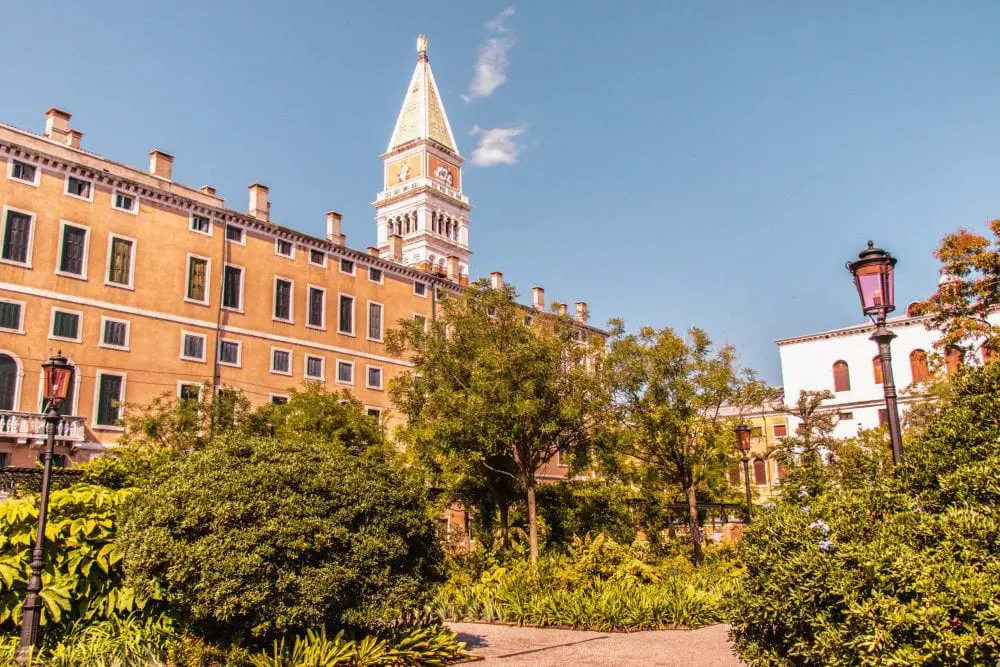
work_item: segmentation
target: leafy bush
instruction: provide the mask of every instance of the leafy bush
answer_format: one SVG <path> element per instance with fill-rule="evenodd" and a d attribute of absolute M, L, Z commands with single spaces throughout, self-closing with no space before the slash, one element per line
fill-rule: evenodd
<path fill-rule="evenodd" d="M 871 436 L 846 444 L 849 457 L 836 456 L 817 492 L 788 486 L 773 510 L 759 512 L 739 547 L 747 573 L 733 606 L 733 635 L 742 659 L 757 665 L 983 665 L 1000 663 L 1000 467 L 1000 363 L 983 368 L 963 370 L 950 382 L 939 404 L 905 440 L 906 467 L 900 472 L 885 469 L 885 439 L 873 450 Z"/>
<path fill-rule="evenodd" d="M 636 539 L 636 521 L 628 502 L 632 494 L 630 488 L 620 485 L 585 482 L 562 482 L 540 486 L 537 491 L 538 512 L 548 528 L 547 547 L 569 544 L 573 538 L 602 533 L 619 542 L 630 543 Z"/>
<path fill-rule="evenodd" d="M 164 590 L 183 627 L 212 642 L 253 644 L 320 627 L 367 626 L 426 600 L 428 586 L 440 577 L 442 557 L 422 485 L 400 466 L 373 456 L 353 456 L 336 443 L 324 443 L 311 438 L 278 440 L 230 432 L 157 473 L 152 483 L 129 502 L 119 540 L 130 580 L 142 591 Z"/>
<path fill-rule="evenodd" d="M 469 570 L 459 569 L 439 591 L 434 604 L 435 611 L 445 618 L 546 626 L 561 626 L 605 631 L 699 626 L 723 620 L 721 603 L 735 579 L 735 568 L 729 560 L 715 559 L 702 568 L 695 569 L 687 557 L 665 559 L 652 557 L 645 544 L 623 546 L 603 536 L 574 540 L 566 554 L 547 554 L 534 567 L 524 559 L 504 563 L 490 562 L 491 558 L 475 554 L 470 557 Z"/>
<path fill-rule="evenodd" d="M 170 621 L 145 619 L 133 615 L 125 617 L 114 617 L 94 622 L 80 622 L 71 627 L 59 640 L 49 647 L 44 646 L 32 654 L 30 664 L 36 667 L 154 667 L 164 664 L 169 645 L 177 638 Z M 20 641 L 17 636 L 0 637 L 0 664 L 9 664 Z M 43 634 L 44 639 L 55 635 Z"/>

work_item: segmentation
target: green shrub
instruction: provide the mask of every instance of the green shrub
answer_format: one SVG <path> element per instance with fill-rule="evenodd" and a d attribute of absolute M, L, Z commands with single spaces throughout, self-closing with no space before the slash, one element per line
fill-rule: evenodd
<path fill-rule="evenodd" d="M 465 644 L 457 640 L 457 635 L 441 625 L 430 627 L 411 627 L 399 629 L 385 637 L 370 634 L 358 640 L 350 640 L 342 631 L 332 638 L 328 638 L 325 632 L 309 632 L 304 636 L 296 637 L 292 642 L 276 641 L 271 652 L 252 656 L 251 661 L 252 667 L 369 667 L 421 665 L 430 667 L 449 664 L 464 657 Z"/>
<path fill-rule="evenodd" d="M 32 654 L 30 664 L 36 667 L 157 667 L 164 664 L 169 646 L 177 637 L 170 621 L 128 616 L 90 622 L 81 622 L 68 629 L 57 641 L 48 643 Z M 19 637 L 11 635 L 0 639 L 0 664 L 9 664 L 19 643 Z M 43 639 L 49 639 L 55 635 L 43 635 Z"/>
<path fill-rule="evenodd" d="M 441 576 L 442 557 L 422 485 L 399 465 L 373 457 L 351 455 L 336 443 L 324 443 L 312 438 L 279 440 L 232 433 L 212 441 L 157 474 L 153 482 L 127 504 L 120 539 L 126 573 L 141 591 L 163 589 L 183 626 L 211 642 L 254 644 L 319 627 L 365 626 L 397 615 L 400 610 L 425 603 L 428 587 Z"/>
<path fill-rule="evenodd" d="M 632 495 L 630 489 L 626 486 L 587 482 L 559 482 L 561 483 L 541 485 L 537 490 L 538 513 L 548 527 L 547 547 L 570 544 L 573 538 L 602 533 L 619 542 L 630 543 L 636 539 L 636 521 L 628 502 Z"/>

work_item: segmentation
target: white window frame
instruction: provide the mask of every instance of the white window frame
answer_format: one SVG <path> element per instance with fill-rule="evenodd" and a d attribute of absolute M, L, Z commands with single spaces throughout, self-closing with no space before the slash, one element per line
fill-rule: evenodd
<path fill-rule="evenodd" d="M 181 330 L 179 359 L 187 361 L 191 361 L 203 363 L 207 363 L 207 335 L 202 333 Z M 185 338 L 188 336 L 194 336 L 202 339 L 202 357 L 198 358 L 185 355 Z"/>
<path fill-rule="evenodd" d="M 377 417 L 380 421 L 383 416 L 385 412 L 385 408 L 379 407 L 380 406 L 365 405 L 365 412 L 366 416 L 371 417 Z M 372 415 L 368 413 L 371 411 L 377 412 L 377 415 Z"/>
<path fill-rule="evenodd" d="M 424 324 L 423 327 L 423 331 L 427 333 L 429 326 L 429 317 L 423 313 L 413 312 L 413 320 L 423 319 Z"/>
<path fill-rule="evenodd" d="M 413 294 L 420 298 L 428 298 L 428 286 L 426 282 L 415 281 L 413 284 Z M 424 289 L 423 294 L 417 293 L 417 285 L 423 285 Z"/>
<path fill-rule="evenodd" d="M 36 213 L 10 206 L 4 205 L 2 209 L 2 219 L 0 219 L 0 247 L 2 247 L 3 239 L 6 238 L 9 211 L 10 212 L 26 215 L 30 217 L 28 240 L 26 252 L 26 262 L 21 262 L 0 258 L 0 263 L 32 269 L 33 253 L 33 244 L 37 220 Z"/>
<path fill-rule="evenodd" d="M 337 334 L 342 335 L 356 337 L 356 325 L 357 313 L 356 311 L 357 301 L 356 297 L 352 294 L 342 292 L 338 292 L 338 296 L 336 316 L 337 322 Z M 351 332 L 342 331 L 340 324 L 340 305 L 342 297 L 347 297 L 352 300 L 351 321 Z"/>
<path fill-rule="evenodd" d="M 293 375 L 294 362 L 292 349 L 274 346 L 270 346 L 270 360 L 269 365 L 271 374 L 291 376 Z M 274 358 L 275 352 L 284 352 L 288 354 L 288 370 L 284 371 L 276 369 L 274 363 Z"/>
<path fill-rule="evenodd" d="M 375 364 L 365 364 L 365 385 L 367 389 L 382 391 L 385 385 L 385 375 L 383 366 Z M 370 370 L 376 369 L 379 371 L 380 385 L 374 385 L 370 384 Z"/>
<path fill-rule="evenodd" d="M 313 266 L 321 267 L 325 269 L 328 265 L 328 256 L 326 251 L 314 248 L 309 248 L 308 263 Z M 321 263 L 317 263 L 313 261 L 312 256 L 313 252 L 319 252 L 323 258 Z"/>
<path fill-rule="evenodd" d="M 373 283 L 381 285 L 384 284 L 385 275 L 383 269 L 377 267 L 367 266 L 368 280 Z M 371 274 L 372 270 L 378 271 L 380 276 L 379 280 L 372 279 Z"/>
<path fill-rule="evenodd" d="M 304 354 L 303 375 L 304 379 L 325 382 L 325 356 L 321 355 L 308 354 Z M 319 376 L 313 376 L 308 374 L 309 363 L 310 359 L 319 359 L 321 368 Z"/>
<path fill-rule="evenodd" d="M 138 194 L 127 192 L 119 188 L 114 188 L 112 192 L 111 201 L 110 201 L 112 209 L 115 210 L 128 213 L 132 215 L 138 215 L 140 206 L 140 199 Z M 134 205 L 131 210 L 117 206 L 117 199 L 119 194 L 133 199 Z"/>
<path fill-rule="evenodd" d="M 0 297 L 0 302 L 20 305 L 19 318 L 17 329 L 0 328 L 0 332 L 23 335 L 25 335 L 24 326 L 26 306 L 26 302 L 17 300 Z"/>
<path fill-rule="evenodd" d="M 55 274 L 60 276 L 83 281 L 88 280 L 88 271 L 91 230 L 89 226 L 63 219 L 59 222 L 59 229 L 58 242 L 56 253 Z M 85 231 L 83 254 L 81 266 L 82 274 L 76 274 L 60 270 L 62 262 L 64 247 L 63 247 L 65 231 L 66 226 L 68 226 Z"/>
<path fill-rule="evenodd" d="M 385 322 L 385 305 L 381 302 L 370 300 L 366 300 L 366 339 L 373 342 L 384 342 Z M 371 305 L 378 305 L 381 312 L 379 332 L 379 337 L 375 338 L 370 335 Z"/>
<path fill-rule="evenodd" d="M 290 395 L 282 393 L 268 393 L 269 398 L 268 401 L 271 404 L 287 404 L 290 399 Z M 278 398 L 284 399 L 282 403 L 275 403 L 273 399 Z"/>
<path fill-rule="evenodd" d="M 272 320 L 278 322 L 289 324 L 294 324 L 295 280 L 289 277 L 278 275 L 274 275 L 272 285 Z M 277 284 L 279 280 L 286 282 L 290 284 L 289 302 L 289 310 L 287 319 L 278 317 L 275 312 L 276 308 Z"/>
<path fill-rule="evenodd" d="M 295 242 L 287 239 L 275 237 L 274 250 L 275 255 L 289 260 L 294 261 L 296 254 L 296 249 Z M 290 245 L 291 251 L 289 255 L 281 254 L 278 249 L 281 242 L 285 242 Z"/>
<path fill-rule="evenodd" d="M 772 438 L 784 438 L 788 436 L 788 424 L 772 424 Z M 777 435 L 775 430 L 778 426 L 785 428 L 785 435 Z"/>
<path fill-rule="evenodd" d="M 122 371 L 114 371 L 100 368 L 96 370 L 95 377 L 93 407 L 91 422 L 91 428 L 96 431 L 115 431 L 120 432 L 124 431 L 124 426 L 120 425 L 106 425 L 98 424 L 97 421 L 100 399 L 100 394 L 101 378 L 105 375 L 117 376 L 122 378 L 120 393 L 118 400 L 120 404 L 118 410 L 118 420 L 121 421 L 124 413 L 127 381 L 127 373 Z"/>
<path fill-rule="evenodd" d="M 81 177 L 74 174 L 67 173 L 64 182 L 64 195 L 83 201 L 90 202 L 94 202 L 94 195 L 95 185 L 93 180 Z M 84 197 L 71 192 L 69 191 L 70 179 L 74 179 L 83 182 L 90 184 L 89 197 Z"/>
<path fill-rule="evenodd" d="M 336 359 L 335 376 L 335 383 L 346 386 L 355 386 L 355 362 L 341 359 Z M 351 381 L 347 382 L 340 380 L 339 368 L 341 364 L 348 365 L 351 369 Z"/>
<path fill-rule="evenodd" d="M 312 284 L 307 284 L 306 299 L 306 307 L 305 326 L 312 329 L 325 331 L 327 327 L 327 313 L 328 309 L 327 298 L 327 289 L 321 286 Z M 323 296 L 322 303 L 321 324 L 318 326 L 311 324 L 310 320 L 311 296 L 311 292 L 313 289 L 322 291 Z M 338 311 L 338 320 L 339 318 L 339 309 Z"/>
<path fill-rule="evenodd" d="M 357 261 L 346 258 L 339 258 L 339 269 L 340 273 L 354 277 L 357 273 Z M 350 262 L 352 269 L 351 271 L 345 271 L 343 268 L 343 264 L 345 261 Z"/>
<path fill-rule="evenodd" d="M 557 467 L 562 468 L 569 468 L 569 464 L 564 462 L 563 463 L 563 459 L 565 452 L 559 449 L 556 454 L 556 463 Z"/>
<path fill-rule="evenodd" d="M 231 223 L 226 223 L 224 231 L 224 237 L 227 243 L 234 243 L 241 246 L 245 246 L 247 233 L 245 228 Z M 230 228 L 238 229 L 240 232 L 240 239 L 238 240 L 231 239 L 228 234 L 228 229 Z"/>
<path fill-rule="evenodd" d="M 123 289 L 134 290 L 134 281 L 136 262 L 137 239 L 113 232 L 109 232 L 105 268 L 105 285 L 112 287 Z M 131 242 L 129 273 L 129 283 L 124 285 L 110 281 L 110 273 L 112 257 L 113 240 L 116 238 Z"/>
<path fill-rule="evenodd" d="M 80 311 L 56 306 L 52 306 L 50 314 L 50 320 L 48 332 L 48 339 L 53 340 L 78 343 L 82 343 L 84 313 Z M 61 312 L 70 314 L 74 314 L 78 316 L 78 322 L 77 339 L 53 335 L 55 312 Z"/>
<path fill-rule="evenodd" d="M 222 283 L 220 287 L 220 309 L 243 314 L 244 313 L 245 303 L 245 284 L 246 270 L 244 266 L 228 262 L 224 264 L 222 278 Z M 240 285 L 239 292 L 240 296 L 239 301 L 240 305 L 238 309 L 224 305 L 225 271 L 227 267 L 238 268 L 240 271 Z"/>
<path fill-rule="evenodd" d="M 185 386 L 194 386 L 198 387 L 198 393 L 197 400 L 200 401 L 204 387 L 203 383 L 189 380 L 177 380 L 177 390 L 176 397 L 181 400 L 182 394 L 181 389 Z"/>
<path fill-rule="evenodd" d="M 217 363 L 222 366 L 237 368 L 242 368 L 242 342 L 241 340 L 219 337 L 217 344 Z M 234 343 L 237 347 L 237 361 L 234 363 L 223 361 L 221 357 L 221 351 L 223 343 Z"/>
<path fill-rule="evenodd" d="M 42 168 L 40 164 L 28 160 L 15 158 L 12 157 L 8 159 L 7 172 L 7 178 L 15 182 L 38 188 L 40 184 Z M 13 176 L 14 166 L 16 162 L 26 165 L 35 167 L 35 177 L 33 181 L 24 180 Z"/>
<path fill-rule="evenodd" d="M 211 258 L 193 253 L 186 253 L 185 271 L 184 302 L 205 306 L 209 306 L 211 293 Z M 189 297 L 190 283 L 190 268 L 192 259 L 197 259 L 206 261 L 205 294 L 205 300 L 200 300 L 194 299 Z"/>
<path fill-rule="evenodd" d="M 189 217 L 189 231 L 209 237 L 213 237 L 214 231 L 214 224 L 210 216 L 200 214 L 192 211 Z M 207 219 L 208 223 L 208 230 L 205 232 L 194 228 L 195 217 Z"/>
<path fill-rule="evenodd" d="M 130 351 L 130 337 L 131 331 L 130 320 L 120 318 L 110 317 L 102 315 L 101 318 L 98 346 L 103 348 L 124 351 Z M 115 322 L 125 324 L 125 342 L 123 346 L 114 345 L 106 342 L 104 338 L 106 322 Z"/>

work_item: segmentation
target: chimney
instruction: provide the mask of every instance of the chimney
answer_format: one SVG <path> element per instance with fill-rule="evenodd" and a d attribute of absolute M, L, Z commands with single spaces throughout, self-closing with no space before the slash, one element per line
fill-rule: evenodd
<path fill-rule="evenodd" d="M 532 288 L 532 306 L 537 310 L 544 310 L 545 304 L 544 288 L 540 286 L 536 286 Z"/>
<path fill-rule="evenodd" d="M 149 153 L 150 159 L 149 173 L 154 176 L 167 180 L 171 180 L 172 176 L 172 172 L 173 156 L 160 150 L 154 149 Z"/>
<path fill-rule="evenodd" d="M 44 136 L 53 141 L 64 144 L 67 143 L 67 136 L 69 132 L 69 122 L 71 118 L 71 113 L 52 107 L 46 113 L 46 122 Z"/>
<path fill-rule="evenodd" d="M 379 257 L 380 253 L 379 249 L 375 246 L 369 246 L 368 245 L 367 250 L 369 254 L 370 255 L 374 257 Z"/>
<path fill-rule="evenodd" d="M 78 130 L 70 129 L 66 138 L 66 145 L 77 150 L 81 147 L 82 138 L 84 133 Z"/>
<path fill-rule="evenodd" d="M 398 234 L 393 234 L 389 236 L 389 259 L 395 262 L 402 262 L 402 237 Z"/>
<path fill-rule="evenodd" d="M 497 290 L 502 289 L 504 285 L 502 272 L 497 271 L 490 274 L 491 280 L 491 287 Z"/>
<path fill-rule="evenodd" d="M 270 205 L 268 198 L 269 188 L 265 185 L 254 183 L 248 187 L 249 193 L 249 207 L 248 214 L 257 219 L 268 221 L 269 217 Z"/>
<path fill-rule="evenodd" d="M 203 193 L 207 195 L 215 197 L 217 192 L 215 187 L 208 185 L 203 185 L 199 190 Z"/>
<path fill-rule="evenodd" d="M 568 313 L 568 308 L 567 304 L 563 303 L 555 303 L 553 304 L 556 308 L 557 312 L 560 316 L 566 316 Z"/>
<path fill-rule="evenodd" d="M 345 245 L 346 239 L 342 232 L 342 214 L 336 211 L 331 210 L 326 213 L 326 223 L 327 227 L 326 236 L 327 240 L 341 246 Z"/>
<path fill-rule="evenodd" d="M 588 306 L 587 302 L 580 301 L 575 303 L 575 315 L 576 320 L 583 323 L 587 323 L 589 319 L 589 313 Z"/>
<path fill-rule="evenodd" d="M 446 274 L 449 280 L 457 283 L 460 282 L 460 278 L 459 257 L 451 255 L 446 258 Z"/>

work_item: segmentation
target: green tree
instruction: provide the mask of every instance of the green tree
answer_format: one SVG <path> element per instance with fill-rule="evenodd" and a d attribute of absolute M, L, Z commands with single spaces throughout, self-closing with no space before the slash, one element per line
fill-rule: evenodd
<path fill-rule="evenodd" d="M 696 328 L 689 330 L 687 340 L 669 328 L 657 330 L 646 326 L 634 334 L 626 334 L 622 321 L 614 321 L 609 351 L 602 361 L 601 377 L 606 393 L 603 445 L 638 463 L 635 473 L 643 485 L 660 493 L 680 492 L 688 504 L 688 519 L 694 563 L 701 563 L 703 538 L 698 517 L 698 493 L 712 487 L 721 488 L 734 451 L 732 420 L 725 418 L 723 408 L 729 405 L 745 406 L 746 401 L 768 396 L 762 384 L 750 373 L 739 368 L 734 347 L 727 345 L 716 349 L 705 332 Z"/>
<path fill-rule="evenodd" d="M 423 321 L 404 321 L 387 336 L 387 349 L 393 354 L 406 354 L 413 361 L 413 371 L 396 378 L 389 389 L 392 401 L 410 421 L 399 436 L 423 449 L 435 449 L 469 459 L 477 465 L 465 468 L 471 476 L 486 471 L 518 481 L 526 494 L 531 558 L 538 558 L 538 538 L 535 497 L 536 471 L 559 453 L 586 446 L 590 432 L 589 418 L 594 376 L 587 368 L 588 360 L 597 354 L 602 342 L 598 336 L 587 340 L 567 316 L 527 311 L 515 301 L 516 293 L 510 285 L 495 290 L 485 281 L 478 281 L 457 297 L 443 298 L 439 305 L 439 316 L 425 327 Z M 497 482 L 484 476 L 481 488 L 497 487 Z"/>

